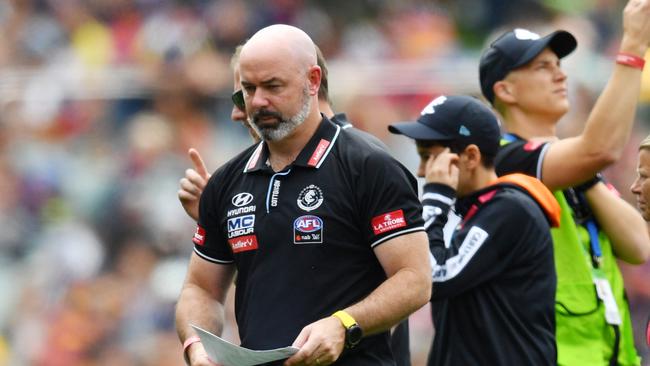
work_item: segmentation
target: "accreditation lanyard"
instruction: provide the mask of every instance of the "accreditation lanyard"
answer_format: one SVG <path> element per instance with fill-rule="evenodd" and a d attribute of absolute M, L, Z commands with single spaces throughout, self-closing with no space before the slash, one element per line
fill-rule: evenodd
<path fill-rule="evenodd" d="M 569 203 L 573 210 L 575 219 L 585 227 L 589 235 L 589 240 L 590 254 L 592 265 L 592 278 L 599 298 L 605 306 L 605 315 L 607 323 L 611 325 L 619 325 L 622 323 L 620 314 L 613 293 L 611 286 L 602 268 L 602 249 L 600 243 L 598 231 L 598 226 L 582 192 L 578 192 L 573 189 L 567 189 L 564 196 L 570 201 Z M 508 133 L 502 135 L 502 145 L 516 141 L 520 139 L 518 136 Z"/>
<path fill-rule="evenodd" d="M 590 248 L 592 263 L 592 278 L 599 298 L 603 303 L 605 307 L 605 317 L 608 324 L 613 325 L 619 325 L 622 323 L 620 314 L 613 293 L 611 286 L 602 268 L 602 250 L 600 243 L 598 232 L 598 227 L 594 218 L 592 214 L 582 222 L 589 235 Z M 586 204 L 583 193 L 578 192 L 574 192 L 582 202 L 581 203 Z"/>

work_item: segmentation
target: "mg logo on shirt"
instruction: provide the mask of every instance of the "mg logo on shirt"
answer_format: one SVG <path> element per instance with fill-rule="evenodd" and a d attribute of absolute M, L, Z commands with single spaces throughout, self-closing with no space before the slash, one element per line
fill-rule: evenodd
<path fill-rule="evenodd" d="M 254 230 L 255 219 L 255 215 L 246 215 L 232 218 L 227 220 L 228 237 L 231 238 L 243 235 L 252 233 Z"/>
<path fill-rule="evenodd" d="M 231 201 L 234 206 L 239 207 L 244 206 L 250 203 L 253 199 L 253 195 L 249 193 L 245 192 L 241 192 L 243 193 L 239 193 L 234 196 L 233 197 Z"/>

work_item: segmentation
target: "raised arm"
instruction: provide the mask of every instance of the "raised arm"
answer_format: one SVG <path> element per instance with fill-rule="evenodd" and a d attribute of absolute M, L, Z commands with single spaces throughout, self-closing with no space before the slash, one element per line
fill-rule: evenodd
<path fill-rule="evenodd" d="M 633 207 L 608 188 L 603 183 L 599 183 L 585 192 L 586 197 L 597 221 L 602 227 L 603 231 L 607 234 L 611 241 L 616 257 L 630 264 L 641 264 L 647 261 L 650 257 L 650 236 L 646 229 L 646 224 L 640 213 Z"/>
<path fill-rule="evenodd" d="M 587 119 L 583 133 L 576 137 L 563 139 L 551 144 L 543 164 L 542 180 L 552 190 L 564 188 L 582 183 L 619 159 L 629 138 L 635 117 L 641 84 L 641 69 L 615 63 L 612 75 Z M 644 57 L 650 40 L 650 0 L 630 0 L 623 11 L 623 36 L 618 52 Z"/>
<path fill-rule="evenodd" d="M 194 324 L 215 334 L 220 335 L 222 331 L 224 320 L 224 302 L 236 268 L 231 264 L 225 265 L 212 263 L 201 258 L 193 252 L 187 274 L 176 308 L 176 326 L 179 339 L 183 344 L 188 338 L 198 336 L 189 325 Z M 207 366 L 212 365 L 201 343 L 197 342 L 188 347 L 186 355 L 192 366 Z"/>

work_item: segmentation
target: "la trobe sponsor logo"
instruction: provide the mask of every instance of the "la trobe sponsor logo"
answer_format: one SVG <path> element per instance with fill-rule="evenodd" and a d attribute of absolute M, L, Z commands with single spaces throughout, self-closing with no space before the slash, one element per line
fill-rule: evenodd
<path fill-rule="evenodd" d="M 377 235 L 397 229 L 403 227 L 407 225 L 404 217 L 403 210 L 400 209 L 374 217 L 371 223 L 374 234 Z"/>

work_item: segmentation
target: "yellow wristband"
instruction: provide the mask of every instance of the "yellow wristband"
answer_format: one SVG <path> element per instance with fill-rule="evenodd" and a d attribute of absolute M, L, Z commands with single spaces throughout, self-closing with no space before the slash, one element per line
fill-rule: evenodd
<path fill-rule="evenodd" d="M 354 325 L 357 324 L 356 320 L 349 314 L 342 310 L 340 310 L 336 312 L 331 316 L 338 318 L 346 329 L 349 328 Z"/>

